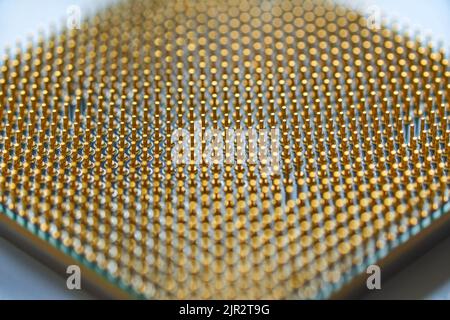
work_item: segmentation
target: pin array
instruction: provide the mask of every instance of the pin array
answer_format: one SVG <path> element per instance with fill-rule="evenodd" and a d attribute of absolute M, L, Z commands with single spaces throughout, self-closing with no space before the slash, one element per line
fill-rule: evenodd
<path fill-rule="evenodd" d="M 63 30 L 9 53 L 0 64 L 0 204 L 18 220 L 23 218 L 29 229 L 79 256 L 80 260 L 119 280 L 133 293 L 146 298 L 325 298 L 354 276 L 438 218 L 449 199 L 450 107 L 450 69 L 444 52 L 385 25 L 372 31 L 363 15 L 329 1 L 287 0 L 264 1 L 256 0 L 156 0 L 150 1 L 126 0 L 84 21 L 78 30 Z M 202 129 L 279 129 L 280 169 L 275 175 L 263 174 L 259 163 L 174 164 L 171 160 L 171 134 L 179 128 L 188 129 L 193 136 L 195 122 L 200 120 Z"/>

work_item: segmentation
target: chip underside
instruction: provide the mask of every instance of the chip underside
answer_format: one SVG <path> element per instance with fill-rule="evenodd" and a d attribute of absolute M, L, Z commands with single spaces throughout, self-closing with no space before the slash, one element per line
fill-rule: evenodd
<path fill-rule="evenodd" d="M 347 7 L 328 1 L 246 0 L 166 0 L 146 1 L 133 0 L 120 2 L 81 23 L 80 29 L 64 29 L 8 55 L 0 65 L 0 213 L 97 272 L 133 296 L 147 298 L 229 298 L 327 298 L 375 263 L 449 212 L 450 92 L 448 61 L 444 52 L 383 24 L 368 24 L 368 18 Z"/>

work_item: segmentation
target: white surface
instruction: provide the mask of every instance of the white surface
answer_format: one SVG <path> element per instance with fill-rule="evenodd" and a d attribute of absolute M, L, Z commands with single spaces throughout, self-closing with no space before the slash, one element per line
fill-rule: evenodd
<path fill-rule="evenodd" d="M 91 297 L 82 291 L 72 291 L 67 289 L 66 284 L 65 274 L 59 275 L 18 249 L 2 238 L 0 238 L 0 299 L 86 299 Z"/>
<path fill-rule="evenodd" d="M 412 0 L 365 0 L 358 3 L 363 3 L 362 8 L 375 5 L 380 8 L 383 15 L 393 20 L 397 20 L 400 26 L 408 25 L 411 30 L 418 31 L 422 34 L 428 34 L 432 35 L 433 40 L 442 40 L 448 49 L 450 46 L 450 0 L 430 0 L 426 1 Z M 356 2 L 351 0 L 351 2 Z"/>
<path fill-rule="evenodd" d="M 92 11 L 102 7 L 113 0 L 19 0 L 0 0 L 0 51 L 3 55 L 3 49 L 7 46 L 11 47 L 15 46 L 18 40 L 24 41 L 31 35 L 37 37 L 39 30 L 48 31 L 50 26 L 58 26 L 65 23 L 68 16 L 68 8 L 72 5 L 80 6 L 82 19 L 84 15 L 89 15 Z"/>
<path fill-rule="evenodd" d="M 450 237 L 435 247 L 410 265 L 388 280 L 384 283 L 382 275 L 382 290 L 378 291 L 373 291 L 364 298 L 371 299 L 422 299 L 445 300 L 450 300 Z"/>
<path fill-rule="evenodd" d="M 0 299 L 66 299 L 89 298 L 87 294 L 66 290 L 65 275 L 58 275 L 2 239 L 0 234 Z M 38 28 L 47 29 L 50 24 L 58 24 L 65 19 L 68 6 L 73 5 L 80 5 L 83 14 L 87 14 L 92 8 L 104 5 L 108 0 L 0 0 L 0 54 L 2 54 L 6 45 L 15 45 L 17 39 L 25 39 L 30 34 L 37 35 Z M 450 238 L 389 281 L 382 284 L 382 290 L 367 297 L 369 298 L 411 298 L 450 299 Z M 364 3 L 377 5 L 390 16 L 400 17 L 403 22 L 407 17 L 411 22 L 410 26 L 419 25 L 424 32 L 429 29 L 433 37 L 443 39 L 449 48 L 450 42 L 450 0 L 413 1 L 409 0 L 368 0 Z"/>

